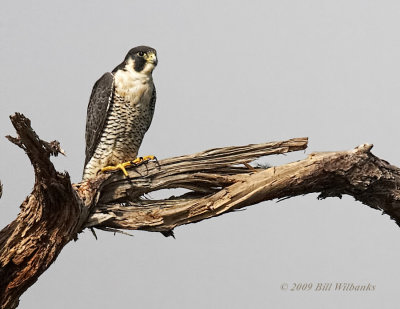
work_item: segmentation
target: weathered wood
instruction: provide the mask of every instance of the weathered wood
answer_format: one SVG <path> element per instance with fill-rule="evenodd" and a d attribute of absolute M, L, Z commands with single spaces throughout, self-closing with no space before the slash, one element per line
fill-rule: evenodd
<path fill-rule="evenodd" d="M 303 160 L 276 167 L 251 169 L 236 167 L 231 170 L 227 166 L 221 169 L 211 164 L 207 170 L 198 165 L 189 166 L 180 171 L 178 161 L 168 167 L 167 171 L 158 170 L 153 163 L 144 179 L 134 174 L 129 181 L 135 192 L 147 193 L 161 188 L 184 187 L 196 190 L 191 194 L 170 200 L 132 200 L 126 205 L 114 203 L 109 199 L 101 200 L 87 222 L 87 226 L 104 226 L 123 229 L 139 229 L 151 231 L 164 231 L 180 225 L 201 221 L 233 210 L 256 204 L 263 201 L 277 199 L 318 192 L 322 198 L 347 194 L 373 208 L 382 210 L 398 223 L 400 216 L 400 169 L 374 156 L 370 151 L 373 145 L 361 145 L 353 150 L 338 152 L 313 153 Z M 106 198 L 111 196 L 117 199 L 130 194 L 128 185 L 115 186 L 114 178 L 118 177 L 120 183 L 128 182 L 118 176 L 109 178 L 111 185 L 104 187 Z M 210 188 L 208 192 L 203 187 Z M 159 164 L 164 167 L 162 160 Z"/>
<path fill-rule="evenodd" d="M 0 232 L 0 308 L 16 308 L 19 298 L 55 260 L 62 249 L 71 239 L 76 239 L 79 232 L 88 227 L 114 231 L 121 229 L 167 232 L 180 225 L 197 222 L 263 201 L 319 192 L 321 198 L 349 194 L 370 207 L 382 210 L 399 224 L 400 220 L 400 169 L 374 156 L 371 152 L 372 145 L 362 145 L 350 151 L 314 153 L 303 160 L 275 167 L 251 166 L 251 162 L 263 156 L 301 150 L 307 148 L 307 138 L 300 138 L 277 142 L 234 147 L 217 148 L 194 154 L 151 162 L 128 170 L 129 179 L 119 172 L 98 175 L 95 179 L 71 185 L 69 175 L 57 172 L 50 160 L 50 156 L 63 152 L 58 142 L 54 141 L 49 143 L 42 141 L 30 127 L 30 121 L 21 114 L 16 114 L 10 118 L 18 134 L 17 138 L 7 137 L 11 141 L 25 150 L 35 170 L 35 188 L 21 206 L 21 211 L 17 218 Z M 146 194 L 160 189 L 185 188 L 191 191 L 181 196 L 160 200 L 143 199 Z"/>
<path fill-rule="evenodd" d="M 79 198 L 70 198 L 76 195 L 71 185 L 69 174 L 62 174 L 57 172 L 50 160 L 50 155 L 56 155 L 62 152 L 58 142 L 47 143 L 41 140 L 31 128 L 29 120 L 19 113 L 10 118 L 19 136 L 16 138 L 6 137 L 11 141 L 23 149 L 27 154 L 35 170 L 35 181 L 33 192 L 25 200 L 21 206 L 21 211 L 16 220 L 11 223 L 0 232 L 0 300 L 1 308 L 15 308 L 18 304 L 20 295 L 37 280 L 40 275 L 44 272 L 57 257 L 63 246 L 77 235 L 77 221 L 81 215 L 81 207 Z"/>

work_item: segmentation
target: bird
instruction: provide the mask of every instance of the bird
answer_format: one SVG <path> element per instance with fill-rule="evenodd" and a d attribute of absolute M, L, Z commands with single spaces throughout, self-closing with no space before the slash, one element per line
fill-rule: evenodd
<path fill-rule="evenodd" d="M 122 63 L 116 66 L 112 72 L 105 73 L 93 86 L 87 110 L 86 131 L 85 136 L 86 144 L 84 169 L 82 179 L 87 180 L 93 178 L 100 172 L 120 170 L 128 177 L 126 167 L 140 164 L 141 162 L 155 159 L 153 155 L 137 158 L 138 152 L 145 134 L 149 128 L 153 118 L 156 100 L 156 90 L 153 80 L 152 74 L 158 62 L 156 49 L 146 46 L 138 46 L 129 50 Z"/>

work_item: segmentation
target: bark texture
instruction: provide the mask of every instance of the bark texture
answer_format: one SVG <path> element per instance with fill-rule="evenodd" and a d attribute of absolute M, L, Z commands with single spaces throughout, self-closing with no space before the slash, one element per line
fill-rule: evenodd
<path fill-rule="evenodd" d="M 243 146 L 212 149 L 200 153 L 150 162 L 128 170 L 129 179 L 120 172 L 100 175 L 94 179 L 72 185 L 68 174 L 57 172 L 50 160 L 51 155 L 55 156 L 63 152 L 57 140 L 49 143 L 40 139 L 32 129 L 29 120 L 19 113 L 10 117 L 19 137 L 7 137 L 10 141 L 24 149 L 34 167 L 35 175 L 34 189 L 22 204 L 19 216 L 0 232 L 0 308 L 16 308 L 20 297 L 56 259 L 63 247 L 70 241 L 77 238 L 78 233 L 87 228 L 96 228 L 113 231 L 128 230 L 143 230 L 161 232 L 170 236 L 174 227 L 196 222 L 268 200 L 285 198 L 319 191 L 319 198 L 333 197 L 347 194 L 373 208 L 382 210 L 400 224 L 400 169 L 376 157 L 370 151 L 373 145 L 362 145 L 349 151 L 313 153 L 303 160 L 275 167 L 251 166 L 251 162 L 263 156 L 303 150 L 307 147 L 307 138 L 299 138 L 283 141 Z M 181 196 L 155 200 L 146 197 L 150 192 L 174 188 L 184 188 L 190 190 Z M 2 188 L 0 183 L 0 198 L 2 193 Z"/>

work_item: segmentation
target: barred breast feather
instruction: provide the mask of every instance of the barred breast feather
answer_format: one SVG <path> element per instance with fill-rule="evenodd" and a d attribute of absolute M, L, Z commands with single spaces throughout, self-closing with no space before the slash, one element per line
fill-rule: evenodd
<path fill-rule="evenodd" d="M 156 92 L 151 75 L 131 70 L 119 70 L 113 74 L 109 73 L 104 74 L 95 84 L 93 88 L 87 112 L 86 139 L 86 153 L 85 166 L 83 176 L 84 180 L 95 176 L 100 169 L 109 165 L 114 165 L 135 159 L 144 136 L 150 126 L 154 112 L 156 97 Z"/>

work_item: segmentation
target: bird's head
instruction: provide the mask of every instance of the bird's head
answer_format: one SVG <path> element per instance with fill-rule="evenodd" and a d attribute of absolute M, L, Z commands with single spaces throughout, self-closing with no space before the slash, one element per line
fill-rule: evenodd
<path fill-rule="evenodd" d="M 139 46 L 131 49 L 128 53 L 125 58 L 125 66 L 130 67 L 127 69 L 134 69 L 135 71 L 140 73 L 151 74 L 158 62 L 157 58 L 157 54 L 156 50 L 150 47 L 146 46 Z"/>

